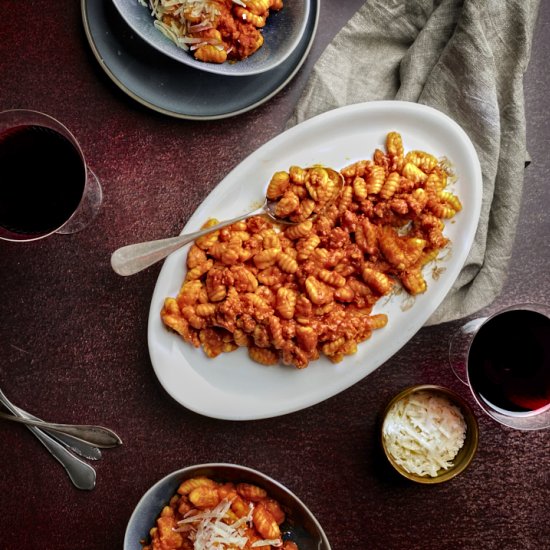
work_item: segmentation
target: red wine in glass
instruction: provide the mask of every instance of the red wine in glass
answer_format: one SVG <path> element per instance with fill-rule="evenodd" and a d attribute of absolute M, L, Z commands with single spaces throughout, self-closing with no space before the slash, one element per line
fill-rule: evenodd
<path fill-rule="evenodd" d="M 24 124 L 4 129 L 0 134 L 0 236 L 27 239 L 39 238 L 60 228 L 72 215 L 78 207 L 83 195 L 86 182 L 86 166 L 80 151 L 68 138 L 51 128 L 35 124 Z"/>
<path fill-rule="evenodd" d="M 505 311 L 491 318 L 480 327 L 472 341 L 468 354 L 467 365 L 469 382 L 473 392 L 486 404 L 502 412 L 514 414 L 534 412 L 550 405 L 550 319 L 540 312 L 523 309 L 514 309 L 509 311 Z"/>

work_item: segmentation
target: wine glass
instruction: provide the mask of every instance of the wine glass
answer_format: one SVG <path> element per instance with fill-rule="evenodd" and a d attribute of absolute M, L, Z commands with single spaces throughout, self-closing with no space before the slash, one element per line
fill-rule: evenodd
<path fill-rule="evenodd" d="M 54 233 L 71 234 L 84 229 L 96 215 L 102 202 L 102 189 L 96 176 L 87 166 L 81 147 L 75 137 L 63 124 L 47 114 L 31 110 L 16 109 L 0 112 L 0 239 L 19 242 L 32 241 L 43 238 Z"/>
<path fill-rule="evenodd" d="M 468 386 L 478 404 L 487 415 L 504 425 L 518 430 L 536 430 L 550 427 L 550 307 L 543 304 L 516 304 L 498 311 L 493 315 L 470 320 L 457 330 L 451 339 L 449 347 L 449 361 L 456 376 Z"/>

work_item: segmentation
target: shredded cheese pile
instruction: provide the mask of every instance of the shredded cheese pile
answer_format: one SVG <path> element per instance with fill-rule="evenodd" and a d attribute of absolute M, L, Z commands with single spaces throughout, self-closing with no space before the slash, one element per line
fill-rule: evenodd
<path fill-rule="evenodd" d="M 227 514 L 231 505 L 231 501 L 223 499 L 215 508 L 191 515 L 178 522 L 180 526 L 177 531 L 186 534 L 193 543 L 194 550 L 222 550 L 232 548 L 244 548 L 250 540 L 246 535 L 245 527 L 252 524 L 252 517 L 253 507 L 251 503 L 248 515 L 237 520 L 232 523 L 227 523 Z M 274 547 L 282 546 L 282 539 L 264 539 L 252 543 L 250 547 L 255 548 L 270 545 Z"/>
<path fill-rule="evenodd" d="M 383 437 L 388 451 L 397 463 L 410 473 L 422 476 L 436 477 L 441 469 L 447 470 L 453 466 L 453 460 L 464 444 L 466 432 L 466 423 L 460 409 L 445 398 L 428 391 L 419 391 L 397 401 L 388 412 L 382 428 Z"/>
<path fill-rule="evenodd" d="M 217 40 L 200 38 L 189 36 L 194 32 L 198 32 L 212 28 L 216 19 L 220 14 L 218 3 L 213 0 L 138 0 L 138 2 L 151 10 L 151 15 L 155 17 L 154 26 L 163 34 L 181 48 L 185 50 L 194 50 L 202 45 L 211 44 L 222 49 L 221 45 Z M 246 8 L 246 4 L 241 0 L 231 0 L 235 4 Z M 192 25 L 187 21 L 188 17 L 200 22 Z M 172 16 L 167 24 L 163 19 L 166 14 Z M 184 12 L 187 17 L 183 16 Z"/>

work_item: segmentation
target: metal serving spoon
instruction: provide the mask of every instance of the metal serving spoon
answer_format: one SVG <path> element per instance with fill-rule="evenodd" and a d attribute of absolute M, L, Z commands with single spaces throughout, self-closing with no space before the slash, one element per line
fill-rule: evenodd
<path fill-rule="evenodd" d="M 96 472 L 91 466 L 74 455 L 61 444 L 39 428 L 28 425 L 27 427 L 65 469 L 75 487 L 84 490 L 91 490 L 95 487 L 96 479 Z M 22 417 L 17 407 L 14 406 L 0 390 L 0 400 L 8 410 L 10 410 L 15 416 Z"/>
<path fill-rule="evenodd" d="M 180 248 L 202 236 L 252 216 L 266 214 L 276 222 L 291 225 L 295 223 L 278 217 L 275 213 L 277 202 L 266 198 L 262 206 L 252 211 L 237 217 L 221 222 L 216 225 L 195 232 L 164 239 L 132 244 L 117 249 L 111 256 L 111 264 L 114 271 L 120 275 L 127 276 L 137 273 L 163 259 Z M 331 179 L 338 182 L 338 188 L 333 197 L 333 201 L 337 198 L 344 183 L 343 176 L 337 171 L 331 168 L 322 167 L 331 174 Z M 316 216 L 312 216 L 308 219 L 312 219 Z"/>
<path fill-rule="evenodd" d="M 34 426 L 42 428 L 46 428 L 51 431 L 67 434 L 80 441 L 102 448 L 111 448 L 122 444 L 122 441 L 116 433 L 109 429 L 100 426 L 88 425 L 76 425 L 47 422 L 14 416 L 0 412 L 0 419 L 12 421 L 24 424 L 28 426 Z"/>

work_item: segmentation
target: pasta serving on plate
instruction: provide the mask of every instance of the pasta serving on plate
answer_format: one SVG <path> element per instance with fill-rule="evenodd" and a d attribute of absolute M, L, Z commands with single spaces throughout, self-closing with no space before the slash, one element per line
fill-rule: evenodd
<path fill-rule="evenodd" d="M 358 345 L 387 324 L 385 313 L 373 314 L 372 309 L 379 299 L 402 287 L 411 295 L 423 293 L 428 287 L 422 271 L 449 242 L 443 233 L 445 220 L 453 217 L 462 207 L 460 199 L 446 188 L 450 172 L 447 163 L 424 151 L 404 152 L 401 134 L 391 131 L 386 137 L 386 151 L 377 149 L 371 159 L 358 161 L 341 170 L 345 183 L 338 197 L 314 218 L 289 226 L 279 226 L 262 217 L 252 217 L 198 238 L 187 254 L 187 274 L 177 297 L 166 298 L 160 315 L 164 324 L 212 358 L 244 346 L 254 361 L 264 365 L 285 364 L 303 368 L 323 354 L 335 363 L 356 352 Z M 298 215 L 306 198 L 288 199 L 291 193 L 298 196 L 309 188 L 320 197 L 327 192 L 318 181 L 329 183 L 331 179 L 319 177 L 319 170 L 307 170 L 293 165 L 288 172 L 277 172 L 268 187 L 268 193 L 286 200 L 285 205 L 294 204 L 295 212 L 284 209 L 289 216 Z M 216 220 L 209 220 L 205 226 L 215 225 Z"/>
<path fill-rule="evenodd" d="M 191 52 L 197 60 L 212 63 L 223 63 L 228 60 L 235 61 L 247 58 L 259 49 L 264 41 L 261 29 L 265 26 L 271 10 L 277 11 L 283 8 L 283 0 L 148 0 L 149 6 L 155 19 L 155 27 L 178 46 Z M 145 0 L 138 0 L 144 4 Z"/>

